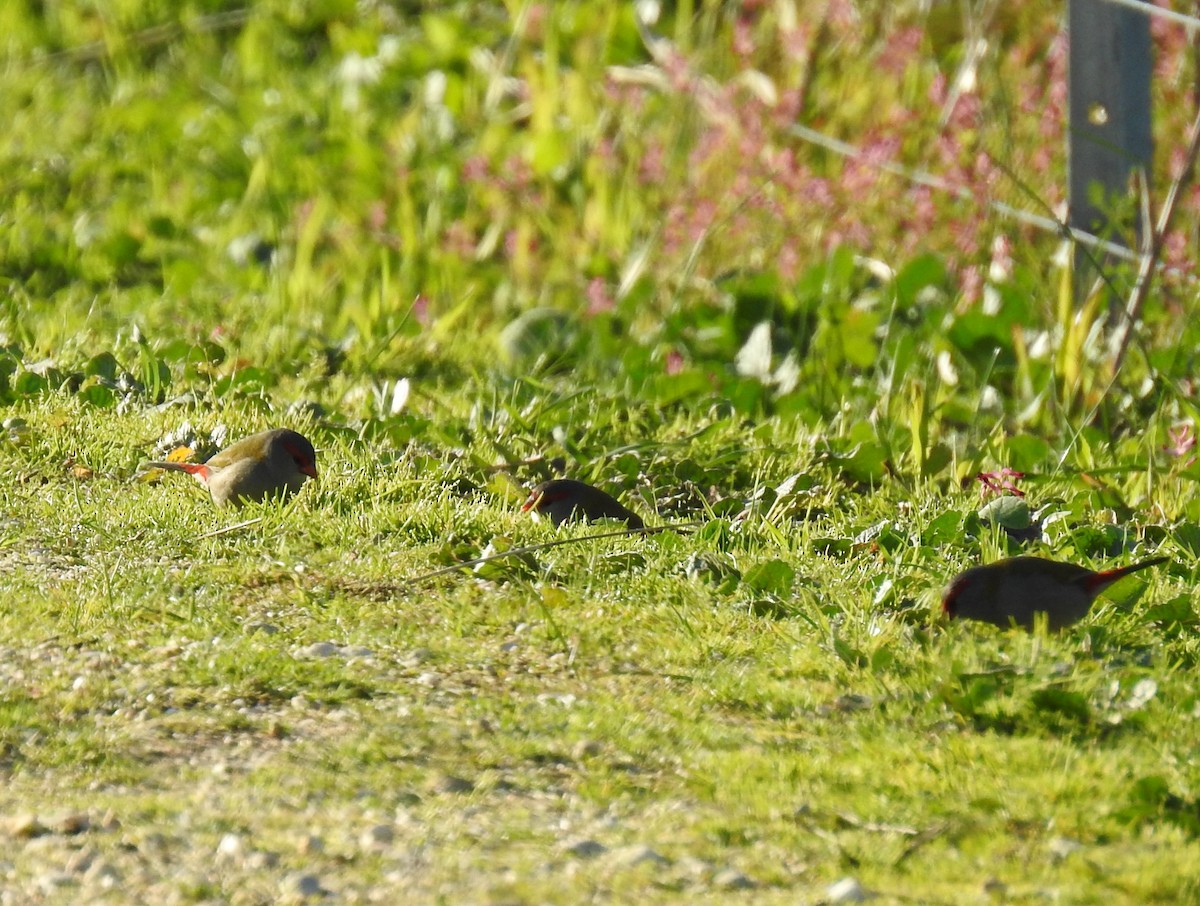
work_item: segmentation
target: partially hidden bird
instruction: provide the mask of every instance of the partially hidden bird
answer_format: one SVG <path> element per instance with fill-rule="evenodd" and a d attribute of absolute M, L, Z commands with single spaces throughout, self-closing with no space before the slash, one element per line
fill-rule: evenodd
<path fill-rule="evenodd" d="M 1168 561 L 1167 557 L 1157 557 L 1119 568 L 1096 572 L 1071 563 L 1021 556 L 967 569 L 954 578 L 945 594 L 942 605 L 943 611 L 948 617 L 979 620 L 1003 627 L 1016 626 L 1032 630 L 1037 614 L 1045 613 L 1048 628 L 1056 632 L 1086 617 L 1098 594 L 1113 583 L 1131 573 Z"/>
<path fill-rule="evenodd" d="M 522 507 L 522 511 L 546 516 L 556 527 L 569 520 L 582 520 L 591 521 L 608 518 L 624 521 L 629 527 L 639 529 L 646 527 L 642 519 L 609 494 L 602 490 L 577 480 L 562 478 L 543 482 L 535 487 Z"/>
<path fill-rule="evenodd" d="M 201 464 L 181 462 L 148 462 L 143 467 L 187 472 L 207 488 L 216 504 L 238 506 L 247 501 L 257 502 L 268 498 L 289 496 L 299 490 L 307 478 L 317 479 L 316 454 L 310 441 L 296 431 L 281 428 L 260 432 L 238 441 Z"/>

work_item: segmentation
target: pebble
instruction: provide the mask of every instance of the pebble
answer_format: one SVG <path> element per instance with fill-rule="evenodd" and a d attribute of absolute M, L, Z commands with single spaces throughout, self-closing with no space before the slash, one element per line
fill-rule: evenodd
<path fill-rule="evenodd" d="M 849 693 L 841 696 L 835 701 L 834 706 L 835 710 L 846 713 L 868 710 L 873 706 L 874 702 L 870 696 L 856 693 Z"/>
<path fill-rule="evenodd" d="M 326 658 L 335 656 L 341 653 L 341 648 L 337 645 L 331 642 L 326 641 L 311 644 L 295 650 L 294 656 L 299 659 L 305 659 Z"/>
<path fill-rule="evenodd" d="M 827 901 L 831 904 L 860 903 L 870 899 L 873 895 L 865 889 L 857 879 L 850 877 L 846 877 L 830 885 L 826 892 Z"/>
<path fill-rule="evenodd" d="M 475 788 L 474 783 L 467 779 L 451 775 L 447 775 L 439 779 L 435 786 L 435 791 L 439 793 L 448 794 L 463 794 L 472 792 Z"/>
<path fill-rule="evenodd" d="M 245 861 L 245 864 L 248 869 L 259 871 L 276 867 L 279 861 L 279 855 L 271 851 L 260 850 L 252 852 Z"/>
<path fill-rule="evenodd" d="M 27 839 L 47 833 L 48 829 L 33 813 L 26 813 L 9 818 L 5 822 L 5 829 L 10 836 L 23 839 Z"/>
<path fill-rule="evenodd" d="M 566 844 L 565 851 L 569 854 L 584 859 L 589 859 L 597 857 L 607 851 L 607 847 L 595 840 L 589 839 L 582 839 Z"/>
<path fill-rule="evenodd" d="M 321 836 L 314 834 L 307 834 L 299 841 L 298 850 L 301 854 L 310 855 L 320 854 L 324 852 L 325 846 L 324 840 Z"/>
<path fill-rule="evenodd" d="M 754 888 L 756 884 L 752 879 L 735 869 L 727 868 L 716 873 L 713 878 L 714 886 L 726 890 L 745 890 Z"/>
<path fill-rule="evenodd" d="M 241 859 L 244 853 L 244 845 L 241 837 L 237 834 L 227 833 L 221 838 L 216 849 L 215 860 L 219 863 L 228 863 Z"/>
<path fill-rule="evenodd" d="M 91 847 L 84 847 L 70 856 L 67 861 L 65 867 L 68 872 L 74 874 L 82 874 L 89 870 L 92 865 L 96 860 L 98 855 L 97 851 Z"/>
<path fill-rule="evenodd" d="M 379 824 L 365 830 L 360 836 L 359 844 L 362 849 L 371 850 L 385 847 L 393 842 L 395 836 L 393 826 L 386 824 Z"/>
<path fill-rule="evenodd" d="M 1083 844 L 1076 840 L 1060 836 L 1056 836 L 1049 840 L 1047 844 L 1047 848 L 1051 856 L 1056 860 L 1060 861 L 1065 859 L 1077 851 L 1083 848 Z"/>
<path fill-rule="evenodd" d="M 580 760 L 598 755 L 602 752 L 603 748 L 600 742 L 592 739 L 584 739 L 579 741 L 573 746 L 572 753 L 574 760 Z"/>
<path fill-rule="evenodd" d="M 647 863 L 658 865 L 668 864 L 669 860 L 664 857 L 648 845 L 644 844 L 634 844 L 614 850 L 612 856 L 613 863 L 623 866 L 632 867 Z"/>
<path fill-rule="evenodd" d="M 306 898 L 323 896 L 326 892 L 322 887 L 319 878 L 312 874 L 293 874 L 284 879 L 281 889 L 284 896 L 298 896 Z"/>
<path fill-rule="evenodd" d="M 75 835 L 88 831 L 91 827 L 91 822 L 88 814 L 84 812 L 73 812 L 57 815 L 47 820 L 46 825 L 52 832 L 68 835 Z"/>

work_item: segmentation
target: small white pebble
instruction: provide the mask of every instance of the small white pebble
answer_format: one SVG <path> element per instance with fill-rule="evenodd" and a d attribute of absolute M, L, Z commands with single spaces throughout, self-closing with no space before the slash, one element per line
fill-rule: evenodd
<path fill-rule="evenodd" d="M 226 833 L 220 840 L 216 849 L 215 859 L 219 862 L 233 862 L 242 856 L 244 848 L 242 839 L 239 835 L 232 833 Z"/>
<path fill-rule="evenodd" d="M 360 835 L 359 842 L 360 847 L 364 849 L 374 849 L 386 846 L 394 841 L 394 830 L 390 825 L 380 824 L 369 828 Z"/>
<path fill-rule="evenodd" d="M 857 879 L 850 877 L 846 877 L 834 883 L 827 889 L 826 894 L 829 903 L 833 904 L 854 903 L 864 902 L 874 896 L 865 889 Z"/>
<path fill-rule="evenodd" d="M 1065 837 L 1057 836 L 1049 840 L 1047 844 L 1047 848 L 1052 857 L 1060 861 L 1065 859 L 1077 851 L 1084 847 L 1079 841 Z"/>
<path fill-rule="evenodd" d="M 255 871 L 261 871 L 273 868 L 278 865 L 279 859 L 278 854 L 273 852 L 260 850 L 251 853 L 245 861 L 245 868 Z"/>

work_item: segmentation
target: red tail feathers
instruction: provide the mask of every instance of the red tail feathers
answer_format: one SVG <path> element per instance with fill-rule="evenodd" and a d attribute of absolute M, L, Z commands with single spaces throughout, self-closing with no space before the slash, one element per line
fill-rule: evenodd
<path fill-rule="evenodd" d="M 1089 593 L 1096 594 L 1111 584 L 1131 573 L 1169 561 L 1169 557 L 1156 557 L 1127 566 L 1101 572 L 1093 573 L 1084 580 L 1084 587 Z"/>

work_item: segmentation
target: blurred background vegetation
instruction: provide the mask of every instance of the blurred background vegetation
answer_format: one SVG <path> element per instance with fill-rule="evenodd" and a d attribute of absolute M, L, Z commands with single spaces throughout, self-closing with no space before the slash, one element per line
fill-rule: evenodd
<path fill-rule="evenodd" d="M 1194 422 L 1196 190 L 1188 189 L 1133 351 L 1118 374 L 1104 292 L 1077 306 L 1060 236 L 1002 218 L 990 203 L 1061 214 L 1064 176 L 1065 50 L 1061 4 L 781 2 L 705 3 L 408 3 L 278 0 L 256 3 L 10 3 L 0 13 L 6 71 L 0 156 L 1 398 L 10 401 L 66 389 L 99 406 L 256 400 L 263 406 L 309 405 L 350 426 L 396 416 L 394 382 L 410 377 L 423 394 L 507 396 L 529 378 L 600 391 L 657 410 L 708 405 L 741 416 L 794 418 L 852 456 L 855 479 L 878 480 L 885 471 L 957 481 L 974 474 L 983 457 L 1026 470 L 1087 458 L 1088 444 L 1149 437 L 1161 448 Z M 1177 176 L 1195 83 L 1194 53 L 1181 27 L 1155 22 L 1156 190 Z M 797 135 L 797 125 L 856 147 L 849 158 Z M 1110 287 L 1123 294 L 1133 282 L 1129 266 L 1109 262 Z M 932 174 L 947 191 L 896 175 L 895 167 Z"/>

